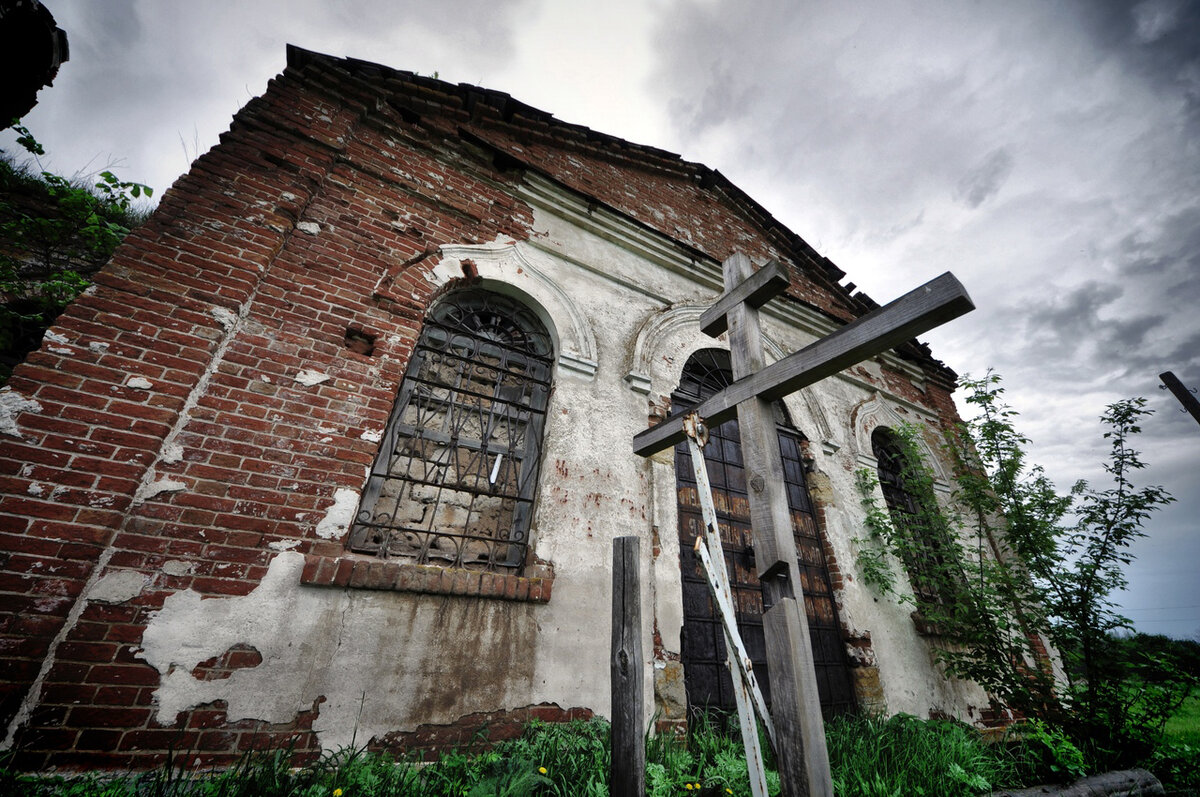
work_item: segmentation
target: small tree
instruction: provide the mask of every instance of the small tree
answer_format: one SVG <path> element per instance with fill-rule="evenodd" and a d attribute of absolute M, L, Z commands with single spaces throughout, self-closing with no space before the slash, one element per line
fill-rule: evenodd
<path fill-rule="evenodd" d="M 1025 448 L 1029 441 L 1013 427 L 1017 413 L 1004 403 L 1000 378 L 990 372 L 982 380 L 963 379 L 967 402 L 977 408 L 977 415 L 948 435 L 946 449 L 954 465 L 957 486 L 949 519 L 915 519 L 928 527 L 898 535 L 888 524 L 887 515 L 873 505 L 873 483 L 861 480 L 872 536 L 904 561 L 906 538 L 921 533 L 943 533 L 946 521 L 970 534 L 972 544 L 960 559 L 965 578 L 961 589 L 939 604 L 918 606 L 948 644 L 935 651 L 949 674 L 977 681 L 1003 705 L 1062 724 L 1091 752 L 1093 760 L 1134 761 L 1145 758 L 1171 712 L 1184 700 L 1196 678 L 1173 666 L 1168 658 L 1131 653 L 1113 634 L 1130 626 L 1114 605 L 1112 595 L 1126 585 L 1123 569 L 1132 559 L 1129 547 L 1153 512 L 1174 500 L 1161 486 L 1136 487 L 1131 479 L 1145 465 L 1131 443 L 1148 411 L 1142 398 L 1110 404 L 1101 417 L 1111 446 L 1105 469 L 1112 479 L 1111 487 L 1097 488 L 1081 480 L 1067 495 L 1059 494 L 1040 466 L 1027 466 Z M 891 583 L 885 556 L 860 545 L 860 564 L 867 580 L 886 592 Z M 1038 642 L 1047 636 L 1063 655 L 1068 683 L 1057 690 L 1050 664 Z M 914 450 L 906 456 L 916 485 L 928 479 Z"/>

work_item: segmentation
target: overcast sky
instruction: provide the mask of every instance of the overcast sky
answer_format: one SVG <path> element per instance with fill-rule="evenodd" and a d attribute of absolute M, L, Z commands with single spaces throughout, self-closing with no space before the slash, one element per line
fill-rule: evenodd
<path fill-rule="evenodd" d="M 999 370 L 1038 460 L 1063 488 L 1083 477 L 1100 484 L 1106 448 L 1097 419 L 1107 403 L 1144 395 L 1155 410 L 1138 445 L 1149 465 L 1138 480 L 1166 486 L 1180 500 L 1149 523 L 1122 602 L 1139 630 L 1196 638 L 1200 633 L 1200 428 L 1158 384 L 1158 373 L 1171 369 L 1187 385 L 1200 388 L 1200 0 L 850 3 L 791 0 L 610 0 L 605 4 L 559 0 L 254 0 L 44 0 L 69 37 L 71 58 L 26 121 L 51 154 L 46 165 L 66 175 L 114 167 L 120 176 L 164 190 L 228 127 L 232 114 L 284 67 L 286 43 L 500 90 L 567 121 L 679 153 L 723 172 L 882 303 L 949 269 L 977 301 L 977 311 L 925 337 L 937 356 L 961 374 Z M 12 131 L 0 135 L 0 147 L 11 150 Z"/>

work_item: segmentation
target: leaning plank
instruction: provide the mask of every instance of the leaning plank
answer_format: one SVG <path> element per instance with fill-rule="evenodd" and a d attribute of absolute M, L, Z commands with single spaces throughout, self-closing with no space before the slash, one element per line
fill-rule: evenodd
<path fill-rule="evenodd" d="M 757 396 L 771 402 L 892 348 L 973 309 L 974 305 L 964 287 L 951 273 L 947 272 L 888 304 L 873 311 L 829 335 L 749 376 L 739 379 L 694 409 L 713 428 L 734 416 L 738 403 Z M 672 446 L 684 439 L 682 412 L 635 436 L 634 453 L 647 457 Z"/>

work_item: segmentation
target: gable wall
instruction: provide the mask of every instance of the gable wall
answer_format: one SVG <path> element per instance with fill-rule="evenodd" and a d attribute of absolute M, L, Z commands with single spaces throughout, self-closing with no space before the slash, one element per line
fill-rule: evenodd
<path fill-rule="evenodd" d="M 677 657 L 677 554 L 671 546 L 671 486 L 660 464 L 614 459 L 611 448 L 659 413 L 686 355 L 643 390 L 632 390 L 634 340 L 652 319 L 675 306 L 711 302 L 713 286 L 698 275 L 737 247 L 764 259 L 780 251 L 712 195 L 672 173 L 623 170 L 539 144 L 531 154 L 551 165 L 561 183 L 595 192 L 686 242 L 656 245 L 698 274 L 660 273 L 656 260 L 575 228 L 576 222 L 531 205 L 515 171 L 498 168 L 489 147 L 457 138 L 470 115 L 448 98 L 414 93 L 419 122 L 371 96 L 362 83 L 311 65 L 290 70 L 238 114 L 231 132 L 167 193 L 158 212 L 132 236 L 4 389 L 5 431 L 0 443 L 4 559 L 0 559 L 3 719 L 21 766 L 145 766 L 163 760 L 168 749 L 194 751 L 194 763 L 223 762 L 249 745 L 272 745 L 299 733 L 301 753 L 345 743 L 356 724 L 379 745 L 441 742 L 464 715 L 483 714 L 497 726 L 531 717 L 554 719 L 606 711 L 607 550 L 617 532 L 643 535 L 654 614 L 646 619 L 648 639 L 659 636 L 657 674 Z M 542 473 L 562 477 L 543 486 L 535 522 L 535 561 L 521 577 L 463 574 L 343 555 L 343 535 L 427 306 L 439 290 L 473 268 L 488 279 L 515 286 L 553 315 L 561 350 Z M 953 418 L 949 393 L 935 377 L 922 387 L 890 369 L 872 363 L 832 406 L 836 417 L 872 385 Z M 829 316 L 846 317 L 852 304 L 819 281 L 799 282 L 798 292 Z M 893 710 L 926 711 L 919 690 L 895 678 L 887 699 Z M 496 124 L 477 117 L 477 135 L 498 147 L 523 146 Z M 372 356 L 351 353 L 342 342 L 348 328 L 376 337 Z M 442 247 L 495 245 L 474 260 Z M 906 634 L 898 660 L 917 661 L 923 653 Z M 789 350 L 807 340 L 781 327 L 775 334 Z M 519 257 L 496 254 L 510 241 L 525 242 Z M 387 696 L 365 709 L 359 693 Z M 682 225 L 695 217 L 706 221 L 692 234 Z M 562 316 L 574 301 L 575 327 Z M 702 345 L 695 331 L 682 348 Z"/>

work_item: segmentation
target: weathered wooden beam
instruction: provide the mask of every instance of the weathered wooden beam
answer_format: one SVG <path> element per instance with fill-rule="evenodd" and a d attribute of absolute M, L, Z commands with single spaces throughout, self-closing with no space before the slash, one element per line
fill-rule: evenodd
<path fill-rule="evenodd" d="M 873 311 L 827 336 L 755 373 L 739 379 L 694 409 L 713 428 L 734 416 L 739 403 L 757 396 L 770 402 L 892 348 L 974 309 L 974 305 L 964 287 L 951 273 L 947 272 L 888 304 Z M 647 457 L 672 446 L 684 439 L 682 412 L 637 435 L 633 439 L 634 453 Z"/>
<path fill-rule="evenodd" d="M 640 797 L 644 794 L 645 760 L 643 701 L 643 682 L 639 553 L 639 539 L 636 535 L 614 538 L 613 559 L 611 651 L 610 666 L 611 688 L 611 738 L 612 750 L 609 786 L 612 797 Z"/>
<path fill-rule="evenodd" d="M 772 703 L 775 750 L 783 797 L 834 797 L 807 620 L 805 614 L 791 517 L 785 488 L 779 476 L 783 471 L 777 429 L 770 401 L 752 394 L 736 405 L 756 560 L 764 604 L 763 623 Z M 733 307 L 728 312 L 731 365 L 735 379 L 753 378 L 763 372 L 764 358 L 759 311 L 744 304 Z M 752 275 L 749 259 L 736 253 L 723 263 L 726 290 L 731 294 Z M 717 424 L 705 418 L 713 429 Z"/>
<path fill-rule="evenodd" d="M 1178 378 L 1171 371 L 1160 374 L 1160 379 L 1165 387 L 1169 389 L 1183 406 L 1184 410 L 1190 413 L 1195 420 L 1200 424 L 1200 402 L 1194 394 L 1186 388 Z"/>
<path fill-rule="evenodd" d="M 784 292 L 789 284 L 790 279 L 786 266 L 776 260 L 772 260 L 732 290 L 725 293 L 707 310 L 701 316 L 699 320 L 701 331 L 708 336 L 716 337 L 725 332 L 728 327 L 728 314 L 732 308 L 744 304 L 756 309 L 762 307 L 772 298 Z"/>

